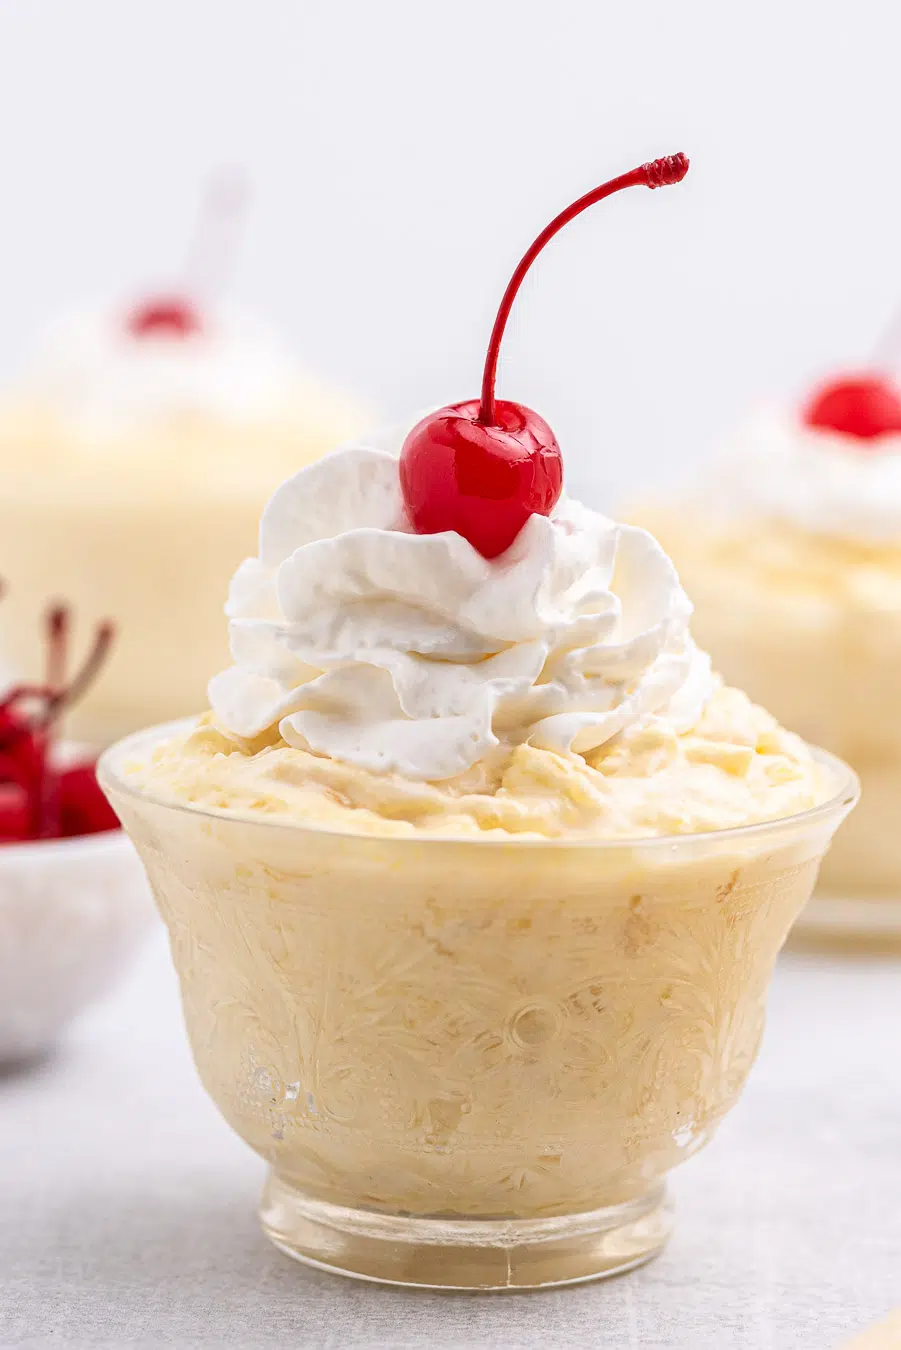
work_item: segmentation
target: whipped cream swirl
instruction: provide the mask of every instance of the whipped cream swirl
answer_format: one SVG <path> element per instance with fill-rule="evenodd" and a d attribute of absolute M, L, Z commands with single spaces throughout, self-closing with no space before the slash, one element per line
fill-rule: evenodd
<path fill-rule="evenodd" d="M 693 645 L 688 626 L 691 609 L 671 561 L 648 532 L 614 522 L 570 500 L 561 500 L 550 519 L 533 514 L 505 555 L 488 562 L 458 534 L 416 535 L 404 517 L 396 453 L 361 445 L 341 449 L 296 474 L 275 493 L 262 516 L 259 556 L 245 561 L 232 579 L 226 608 L 234 665 L 212 679 L 208 693 L 219 725 L 239 738 L 253 738 L 276 727 L 290 745 L 376 772 L 394 772 L 413 780 L 438 781 L 464 773 L 499 745 L 531 744 L 564 754 L 584 753 L 657 717 L 677 732 L 694 726 L 715 686 L 708 658 Z"/>
<path fill-rule="evenodd" d="M 782 521 L 812 533 L 875 545 L 901 545 L 901 434 L 868 441 L 824 429 L 806 427 L 796 415 L 764 409 L 734 439 L 701 494 L 713 507 L 736 519 L 752 517 Z"/>
<path fill-rule="evenodd" d="M 187 414 L 199 414 L 237 423 L 274 415 L 289 401 L 295 377 L 294 366 L 284 345 L 268 326 L 251 318 L 227 312 L 205 312 L 200 332 L 177 337 L 149 333 L 136 336 L 127 329 L 128 312 L 120 307 L 66 315 L 44 333 L 24 373 L 23 382 L 30 398 L 37 406 L 49 408 L 87 436 L 115 435 L 137 424 Z"/>

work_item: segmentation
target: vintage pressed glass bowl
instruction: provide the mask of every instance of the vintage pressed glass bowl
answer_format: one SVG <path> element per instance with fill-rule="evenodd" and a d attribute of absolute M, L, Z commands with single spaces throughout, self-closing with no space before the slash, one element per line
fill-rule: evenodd
<path fill-rule="evenodd" d="M 811 890 L 830 837 L 857 797 L 855 777 L 841 762 L 824 756 L 834 773 L 836 793 L 826 804 L 795 817 L 730 831 L 628 842 L 509 841 L 357 835 L 173 804 L 129 783 L 128 763 L 146 759 L 171 726 L 122 741 L 101 759 L 100 780 L 139 850 L 171 937 L 189 1035 L 201 1079 L 227 1121 L 271 1167 L 261 1209 L 264 1230 L 279 1247 L 301 1260 L 357 1277 L 419 1286 L 503 1289 L 561 1284 L 603 1276 L 640 1264 L 660 1250 L 671 1229 L 663 1182 L 669 1170 L 703 1146 L 740 1092 L 759 1045 L 774 958 Z"/>

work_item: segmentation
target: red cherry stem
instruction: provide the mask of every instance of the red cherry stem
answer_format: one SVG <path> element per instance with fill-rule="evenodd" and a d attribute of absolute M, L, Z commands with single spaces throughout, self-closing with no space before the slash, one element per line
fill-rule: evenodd
<path fill-rule="evenodd" d="M 49 837 L 58 833 L 59 821 L 59 805 L 55 779 L 49 760 L 52 747 L 52 736 L 49 719 L 45 714 L 44 722 L 31 729 L 35 751 L 31 803 L 31 830 L 35 837 Z M 49 609 L 46 616 L 46 641 L 45 680 L 51 699 L 63 691 L 65 681 L 71 613 L 65 605 L 57 604 Z"/>
<path fill-rule="evenodd" d="M 92 647 L 80 670 L 67 686 L 56 691 L 50 699 L 45 723 L 56 719 L 64 709 L 76 703 L 95 679 L 106 659 L 115 634 L 115 626 L 109 621 L 102 621 L 97 627 Z"/>
<path fill-rule="evenodd" d="M 45 681 L 48 687 L 55 690 L 64 686 L 67 660 L 70 625 L 70 612 L 64 604 L 56 604 L 48 612 L 46 621 L 47 629 L 46 664 Z"/>
<path fill-rule="evenodd" d="M 93 681 L 106 658 L 114 636 L 114 625 L 107 621 L 98 625 L 93 645 L 81 669 L 67 687 L 59 687 L 49 681 L 43 685 L 21 684 L 13 686 L 0 701 L 0 714 L 22 700 L 35 700 L 43 703 L 43 710 L 30 724 L 31 729 L 44 727 L 55 721 L 63 710 L 77 702 Z"/>
<path fill-rule="evenodd" d="M 592 205 L 628 187 L 645 186 L 652 189 L 681 182 L 689 169 L 689 159 L 680 153 L 646 163 L 595 188 L 570 205 L 554 218 L 537 237 L 523 256 L 512 276 L 502 298 L 490 337 L 483 374 L 478 422 L 486 427 L 495 425 L 495 389 L 498 355 L 511 309 L 523 281 L 532 264 L 546 245 L 565 225 Z"/>

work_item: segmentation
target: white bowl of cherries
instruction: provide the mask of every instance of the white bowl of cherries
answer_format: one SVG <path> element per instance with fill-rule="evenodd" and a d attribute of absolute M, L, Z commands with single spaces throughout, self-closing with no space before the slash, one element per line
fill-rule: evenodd
<path fill-rule="evenodd" d="M 113 639 L 111 625 L 99 625 L 89 655 L 72 679 L 65 677 L 71 615 L 62 604 L 50 609 L 46 618 L 47 666 L 42 683 L 13 685 L 0 695 L 0 1066 L 28 1060 L 50 1049 L 70 1020 L 111 988 L 151 925 L 153 909 L 141 863 L 96 783 L 93 755 L 56 737 L 61 718 L 95 678 Z"/>

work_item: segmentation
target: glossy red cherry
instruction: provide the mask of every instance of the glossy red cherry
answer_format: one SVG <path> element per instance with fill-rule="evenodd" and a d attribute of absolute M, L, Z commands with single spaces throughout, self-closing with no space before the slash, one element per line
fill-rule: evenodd
<path fill-rule="evenodd" d="M 53 731 L 62 713 L 84 693 L 104 662 L 113 637 L 110 624 L 99 624 L 89 655 L 74 678 L 66 680 L 66 662 L 70 617 L 67 607 L 59 605 L 49 611 L 46 622 L 47 650 L 45 678 L 41 684 L 13 686 L 0 701 L 0 843 L 100 832 L 118 827 L 118 820 L 103 800 L 94 772 L 93 760 L 87 757 L 61 770 L 53 753 Z"/>
<path fill-rule="evenodd" d="M 22 786 L 13 782 L 0 782 L 0 843 L 7 842 L 21 841 L 29 837 L 31 825 L 31 813 L 28 795 Z"/>
<path fill-rule="evenodd" d="M 541 232 L 521 259 L 502 298 L 489 341 L 480 399 L 447 406 L 421 420 L 407 436 L 400 455 L 400 481 L 408 518 L 418 533 L 458 532 L 489 560 L 508 549 L 531 514 L 549 515 L 562 489 L 562 457 L 552 430 L 539 415 L 520 404 L 494 400 L 498 354 L 509 314 L 525 275 L 542 249 L 568 222 L 595 203 L 629 186 L 658 187 L 680 182 L 690 167 L 686 156 L 678 154 L 647 163 L 592 190 L 565 209 Z"/>
<path fill-rule="evenodd" d="M 142 302 L 133 309 L 126 321 L 127 330 L 134 337 L 156 337 L 182 339 L 200 334 L 204 328 L 198 311 L 192 302 L 183 297 L 171 296 L 157 296 Z"/>
<path fill-rule="evenodd" d="M 82 762 L 64 771 L 59 775 L 59 831 L 62 836 L 67 837 L 118 829 L 120 822 L 98 784 L 93 762 Z"/>
<path fill-rule="evenodd" d="M 487 427 L 479 422 L 480 401 L 472 400 L 442 409 L 419 422 L 405 440 L 399 472 L 407 511 L 418 532 L 426 534 L 452 530 L 466 538 L 485 558 L 494 558 L 508 548 L 532 513 L 549 514 L 559 497 L 562 485 L 562 458 L 551 428 L 539 415 L 521 405 L 505 401 L 496 401 L 493 425 Z"/>
<path fill-rule="evenodd" d="M 832 431 L 866 441 L 901 432 L 901 394 L 892 382 L 884 376 L 873 374 L 844 377 L 824 384 L 816 393 L 803 411 L 803 420 L 808 426 Z"/>

